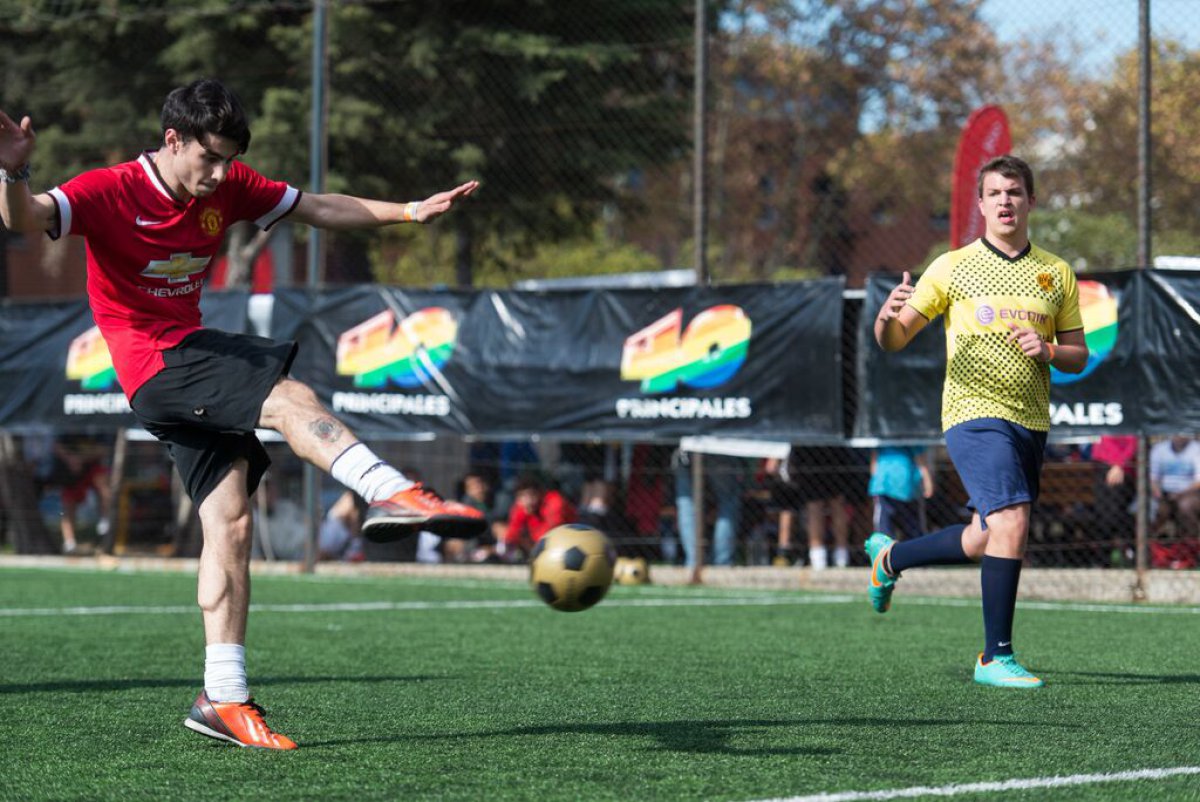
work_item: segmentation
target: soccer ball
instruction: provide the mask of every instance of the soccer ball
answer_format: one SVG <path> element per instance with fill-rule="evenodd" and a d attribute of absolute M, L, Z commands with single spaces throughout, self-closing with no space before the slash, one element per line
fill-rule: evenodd
<path fill-rule="evenodd" d="M 646 559 L 642 557 L 619 557 L 616 562 L 614 573 L 615 581 L 622 585 L 639 585 L 649 583 L 649 571 Z"/>
<path fill-rule="evenodd" d="M 615 551 L 606 536 L 597 529 L 581 524 L 566 524 L 551 529 L 536 543 L 530 558 L 530 581 L 537 595 L 547 604 L 557 610 L 568 612 L 582 611 L 593 606 L 603 598 L 611 585 L 616 558 Z"/>

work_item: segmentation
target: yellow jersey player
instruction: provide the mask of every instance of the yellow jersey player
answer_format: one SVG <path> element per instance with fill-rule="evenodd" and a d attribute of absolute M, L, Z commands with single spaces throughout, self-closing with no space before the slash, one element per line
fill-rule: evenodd
<path fill-rule="evenodd" d="M 973 675 L 979 684 L 1011 688 L 1036 688 L 1045 684 L 1016 661 L 1012 645 L 1012 627 L 1020 571 L 1027 541 L 1031 506 L 1037 499 L 1044 448 L 1049 427 L 1049 365 L 1068 373 L 1080 373 L 1088 359 L 1075 277 L 1066 262 L 1029 242 L 1028 217 L 1035 204 L 1034 179 L 1029 165 L 1014 156 L 999 156 L 982 166 L 978 180 L 978 204 L 986 224 L 984 237 L 936 259 L 913 287 L 907 271 L 880 308 L 873 327 L 876 340 L 885 351 L 900 351 L 935 317 L 944 316 L 947 344 L 947 367 L 941 414 L 947 450 L 969 495 L 972 521 L 900 543 L 876 532 L 865 543 L 871 565 L 869 594 L 874 610 L 887 612 L 895 583 L 905 569 L 926 565 L 980 562 L 985 641 Z"/>

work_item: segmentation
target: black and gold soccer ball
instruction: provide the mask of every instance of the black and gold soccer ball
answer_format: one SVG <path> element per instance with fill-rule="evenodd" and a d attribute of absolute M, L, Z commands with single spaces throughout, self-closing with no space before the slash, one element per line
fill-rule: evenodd
<path fill-rule="evenodd" d="M 530 558 L 530 582 L 538 596 L 553 609 L 568 612 L 581 611 L 590 608 L 604 598 L 612 582 L 616 556 L 614 548 L 604 533 L 592 527 L 581 524 L 566 524 L 551 529 L 535 545 Z"/>
<path fill-rule="evenodd" d="M 614 573 L 615 582 L 622 585 L 640 585 L 650 583 L 648 561 L 643 557 L 619 557 L 616 562 Z"/>

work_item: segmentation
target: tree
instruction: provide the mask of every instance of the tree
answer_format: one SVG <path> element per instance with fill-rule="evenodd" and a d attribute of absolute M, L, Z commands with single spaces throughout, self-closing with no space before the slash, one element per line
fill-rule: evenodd
<path fill-rule="evenodd" d="M 477 202 L 434 228 L 453 230 L 456 283 L 470 285 L 475 263 L 538 244 L 589 235 L 605 209 L 622 201 L 621 178 L 686 150 L 692 4 L 668 0 L 593 0 L 478 3 L 458 0 L 446 3 L 354 2 L 331 4 L 328 190 L 407 200 L 420 198 L 470 177 L 484 182 Z M 157 104 L 170 88 L 200 75 L 220 77 L 236 89 L 251 114 L 254 136 L 247 163 L 301 187 L 307 186 L 311 23 L 308 6 L 263 0 L 231 7 L 221 0 L 149 5 L 137 0 L 109 0 L 100 7 L 66 7 L 58 18 L 35 10 L 0 23 L 0 32 L 21 30 L 7 56 L 15 92 L 6 94 L 5 107 L 29 109 L 41 131 L 39 162 L 52 166 L 39 177 L 55 182 L 82 169 L 122 160 L 158 139 Z M 347 234 L 336 237 L 332 247 L 342 261 L 365 263 L 371 236 Z"/>
<path fill-rule="evenodd" d="M 947 185 L 957 126 L 984 95 L 985 65 L 998 53 L 991 32 L 979 17 L 980 0 L 941 0 L 918 4 L 896 0 L 743 0 L 728 12 L 716 58 L 718 96 L 713 126 L 714 228 L 724 257 L 720 274 L 764 279 L 781 268 L 842 272 L 856 259 L 863 219 L 891 207 L 946 206 L 938 195 Z M 928 244 L 922 239 L 915 247 L 923 253 Z"/>
<path fill-rule="evenodd" d="M 457 285 L 470 285 L 476 259 L 499 260 L 507 249 L 529 254 L 534 244 L 587 235 L 606 207 L 621 201 L 620 177 L 683 152 L 686 145 L 687 49 L 691 28 L 690 5 L 666 0 L 578 0 L 569 4 L 546 2 L 460 2 L 435 4 L 340 8 L 334 28 L 333 121 L 337 135 L 331 149 L 331 166 L 358 175 L 378 175 L 379 180 L 419 195 L 473 176 L 483 182 L 477 201 L 445 222 L 453 228 Z"/>
<path fill-rule="evenodd" d="M 990 68 L 1001 105 L 1010 113 L 1016 151 L 1028 156 L 1038 175 L 1039 208 L 1032 221 L 1034 239 L 1081 269 L 1092 271 L 1135 267 L 1137 243 L 1137 159 L 1138 57 L 1135 49 L 1120 54 L 1107 66 L 1080 67 L 1084 46 L 1072 31 L 1054 31 L 1013 45 L 1002 65 Z M 1192 221 L 1200 193 L 1199 145 L 1200 119 L 1194 100 L 1200 90 L 1197 68 L 1200 54 L 1168 39 L 1152 44 L 1152 216 L 1154 253 L 1200 253 Z"/>
<path fill-rule="evenodd" d="M 1200 205 L 1200 109 L 1195 100 L 1200 94 L 1200 51 L 1190 50 L 1176 41 L 1156 40 L 1151 48 L 1153 85 L 1151 98 L 1153 222 L 1156 235 L 1174 231 L 1190 231 L 1195 229 L 1195 211 Z M 1087 207 L 1102 213 L 1122 213 L 1136 220 L 1137 152 L 1137 52 L 1133 51 L 1121 55 L 1110 78 L 1105 82 L 1095 103 L 1090 108 L 1090 117 L 1080 149 L 1070 162 L 1088 188 Z"/>

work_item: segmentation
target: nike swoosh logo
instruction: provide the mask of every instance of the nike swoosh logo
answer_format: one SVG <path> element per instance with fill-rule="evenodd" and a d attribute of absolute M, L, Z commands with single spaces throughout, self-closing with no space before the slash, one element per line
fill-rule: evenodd
<path fill-rule="evenodd" d="M 135 218 L 136 225 L 141 226 L 154 226 L 161 225 L 163 221 L 151 220 L 143 219 L 140 215 Z"/>
<path fill-rule="evenodd" d="M 1000 647 L 1005 647 L 1011 645 L 1011 641 L 1007 642 L 1001 642 L 997 644 Z"/>

